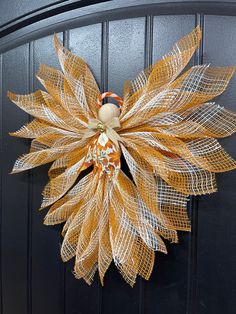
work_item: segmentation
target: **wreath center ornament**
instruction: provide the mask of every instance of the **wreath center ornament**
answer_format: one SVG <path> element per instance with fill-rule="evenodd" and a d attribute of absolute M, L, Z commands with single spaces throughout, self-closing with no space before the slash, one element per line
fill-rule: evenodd
<path fill-rule="evenodd" d="M 148 280 L 152 272 L 156 251 L 168 253 L 163 238 L 174 243 L 178 242 L 177 230 L 190 231 L 191 227 L 187 212 L 187 202 L 190 195 L 201 195 L 217 191 L 215 173 L 236 169 L 236 163 L 221 146 L 217 139 L 229 136 L 236 131 L 236 114 L 211 100 L 223 93 L 235 71 L 235 67 L 211 67 L 207 65 L 194 66 L 182 73 L 198 46 L 201 39 L 201 31 L 199 26 L 179 40 L 168 54 L 151 66 L 140 73 L 135 79 L 124 84 L 124 94 L 122 99 L 111 92 L 101 93 L 94 77 L 86 62 L 65 48 L 55 35 L 55 46 L 62 71 L 41 65 L 37 77 L 47 91 L 40 90 L 28 95 L 17 95 L 9 92 L 10 99 L 19 107 L 34 117 L 33 121 L 10 135 L 32 139 L 30 152 L 17 159 L 12 172 L 16 173 L 48 163 L 52 163 L 48 173 L 49 182 L 44 189 L 41 208 L 51 207 L 43 220 L 46 225 L 64 224 L 62 234 L 64 238 L 61 247 L 61 255 L 63 262 L 75 258 L 74 275 L 91 284 L 97 269 L 102 285 L 107 270 L 113 260 L 126 282 L 133 286 L 138 275 Z M 121 154 L 129 168 L 131 179 L 121 170 Z M 112 97 L 116 99 L 117 105 L 109 103 L 102 105 L 104 97 Z M 94 171 L 88 171 L 91 165 Z"/>
<path fill-rule="evenodd" d="M 111 92 L 106 92 L 99 95 L 97 100 L 98 108 L 98 119 L 89 119 L 88 124 L 88 128 L 85 132 L 83 138 L 95 137 L 88 149 L 88 153 L 85 159 L 83 166 L 85 169 L 92 165 L 94 166 L 94 172 L 99 174 L 100 179 L 102 175 L 107 174 L 109 178 L 117 175 L 119 171 L 120 167 L 120 154 L 119 141 L 123 141 L 115 130 L 116 128 L 120 128 L 119 116 L 121 111 L 121 107 L 123 102 L 121 98 L 115 94 Z M 119 107 L 112 103 L 107 103 L 102 106 L 102 100 L 106 97 L 112 97 L 116 99 L 119 103 Z"/>

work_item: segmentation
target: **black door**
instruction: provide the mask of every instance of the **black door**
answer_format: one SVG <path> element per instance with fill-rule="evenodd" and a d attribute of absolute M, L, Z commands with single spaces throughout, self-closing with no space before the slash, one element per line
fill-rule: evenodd
<path fill-rule="evenodd" d="M 180 233 L 180 244 L 168 246 L 169 255 L 158 254 L 151 280 L 145 283 L 140 278 L 133 289 L 126 284 L 113 265 L 109 270 L 105 279 L 105 287 L 102 288 L 97 277 L 90 288 L 82 281 L 75 280 L 72 274 L 73 263 L 63 264 L 59 255 L 61 239 L 59 227 L 47 227 L 42 224 L 45 212 L 39 212 L 42 190 L 47 181 L 47 166 L 29 172 L 11 176 L 9 173 L 17 156 L 28 151 L 29 142 L 8 136 L 8 132 L 19 129 L 30 117 L 15 107 L 6 97 L 7 89 L 22 94 L 41 88 L 34 75 L 41 62 L 59 68 L 51 37 L 54 31 L 58 33 L 65 45 L 89 63 L 102 90 L 112 90 L 121 96 L 124 80 L 133 78 L 139 71 L 165 54 L 176 40 L 193 29 L 199 23 L 203 32 L 203 41 L 192 60 L 192 64 L 207 63 L 214 65 L 236 65 L 236 3 L 195 1 L 175 2 L 143 0 L 137 1 L 126 0 L 114 1 L 86 6 L 84 1 L 16 0 L 4 1 L 0 3 L 1 20 L 0 59 L 0 98 L 1 180 L 1 221 L 0 225 L 1 239 L 1 280 L 0 284 L 1 292 L 0 314 L 138 314 L 236 314 L 236 214 L 235 210 L 236 198 L 236 181 L 235 172 L 218 175 L 219 192 L 212 195 L 192 199 L 189 208 L 189 214 L 192 220 L 192 234 Z M 225 93 L 217 101 L 236 112 L 236 77 L 234 77 Z M 236 136 L 222 140 L 227 151 L 236 158 Z"/>

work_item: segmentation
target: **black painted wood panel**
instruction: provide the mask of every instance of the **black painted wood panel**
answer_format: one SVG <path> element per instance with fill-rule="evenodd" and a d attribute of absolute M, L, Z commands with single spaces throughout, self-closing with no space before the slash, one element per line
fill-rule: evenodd
<path fill-rule="evenodd" d="M 222 174 L 217 174 L 218 192 L 211 195 L 199 198 L 198 221 L 198 233 L 197 286 L 196 313 L 204 314 L 209 313 L 234 313 L 236 308 L 235 298 L 236 292 L 236 258 L 235 251 L 236 235 L 235 231 L 236 219 L 235 211 L 236 197 L 236 180 L 235 171 Z M 204 35 L 203 58 L 203 63 L 210 63 L 215 66 L 218 65 L 223 66 L 236 64 L 236 17 L 214 16 L 205 16 L 204 23 Z M 236 111 L 236 78 L 235 74 L 226 91 L 217 99 L 217 103 L 224 106 L 229 109 Z M 236 135 L 220 141 L 228 153 L 236 159 Z M 220 33 L 220 37 L 215 35 Z"/>
<path fill-rule="evenodd" d="M 1 247 L 2 251 L 1 258 L 1 273 L 2 303 L 3 313 L 15 313 L 16 308 L 21 313 L 27 313 L 28 305 L 28 268 L 29 254 L 28 250 L 29 238 L 29 206 L 29 174 L 25 173 L 14 176 L 9 174 L 15 159 L 28 149 L 28 142 L 17 139 L 11 139 L 7 133 L 19 129 L 23 123 L 28 122 L 28 116 L 22 111 L 15 108 L 5 95 L 10 87 L 19 93 L 24 93 L 29 91 L 29 44 L 27 44 L 2 54 L 2 73 L 4 73 L 2 84 L 2 97 L 3 101 L 1 125 L 2 123 L 2 166 L 1 191 L 2 195 L 1 200 Z"/>
<path fill-rule="evenodd" d="M 219 193 L 192 199 L 189 203 L 189 213 L 192 219 L 193 230 L 191 234 L 183 232 L 179 234 L 180 244 L 167 244 L 169 255 L 156 254 L 156 262 L 150 281 L 138 279 L 134 288 L 130 288 L 123 280 L 113 264 L 105 275 L 105 286 L 101 287 L 97 275 L 91 287 L 75 279 L 72 273 L 74 261 L 64 264 L 60 261 L 61 226 L 49 227 L 43 225 L 43 218 L 46 211 L 39 212 L 42 190 L 47 181 L 48 165 L 28 172 L 12 176 L 8 175 L 17 156 L 28 151 L 29 141 L 9 137 L 8 132 L 17 129 L 30 118 L 6 99 L 6 90 L 12 90 L 18 93 L 26 93 L 42 87 L 34 77 L 40 62 L 59 68 L 51 34 L 59 29 L 63 32 L 59 34 L 65 45 L 88 62 L 102 91 L 111 90 L 122 96 L 124 80 L 132 78 L 145 67 L 158 59 L 169 50 L 174 42 L 199 23 L 203 29 L 203 41 L 190 65 L 209 61 L 214 65 L 231 65 L 236 63 L 236 16 L 225 16 L 215 15 L 204 15 L 204 10 L 213 10 L 209 2 L 198 7 L 194 1 L 192 7 L 182 4 L 174 5 L 161 7 L 158 2 L 156 8 L 152 1 L 142 2 L 142 10 L 135 9 L 135 1 L 120 2 L 114 1 L 114 4 L 97 6 L 100 15 L 96 15 L 96 7 L 84 11 L 72 10 L 47 21 L 32 22 L 32 29 L 22 28 L 22 39 L 19 35 L 20 30 L 10 35 L 11 41 L 16 35 L 17 40 L 11 50 L 7 50 L 8 42 L 1 41 L 3 53 L 0 59 L 0 75 L 2 74 L 0 102 L 1 166 L 1 209 L 0 232 L 1 236 L 0 255 L 1 279 L 0 314 L 107 314 L 114 313 L 145 314 L 168 313 L 187 314 L 234 314 L 236 305 L 234 300 L 236 281 L 235 227 L 236 217 L 234 210 L 236 197 L 235 186 L 235 171 L 218 176 Z M 231 109 L 236 110 L 235 76 L 228 89 L 217 101 Z M 228 152 L 236 157 L 235 144 L 235 136 L 222 141 Z M 236 14 L 231 5 L 230 10 L 224 9 L 227 15 Z M 39 30 L 35 31 L 36 24 L 40 26 Z M 112 5 L 117 9 L 121 10 L 112 10 Z"/>

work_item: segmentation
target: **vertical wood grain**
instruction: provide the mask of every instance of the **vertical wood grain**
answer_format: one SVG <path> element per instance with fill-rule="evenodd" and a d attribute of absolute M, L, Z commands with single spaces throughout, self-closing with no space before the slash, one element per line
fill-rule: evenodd
<path fill-rule="evenodd" d="M 132 79 L 136 77 L 143 69 L 144 65 L 145 27 L 145 18 L 141 17 L 142 18 L 135 18 L 126 20 L 116 21 L 111 21 L 109 24 L 109 40 L 108 63 L 108 89 L 111 90 L 122 96 L 123 94 L 124 81 Z"/>
<path fill-rule="evenodd" d="M 195 314 L 224 313 L 231 314 L 235 313 L 236 304 L 235 301 L 236 289 L 235 285 L 236 279 L 236 256 L 235 251 L 236 235 L 235 231 L 236 219 L 235 211 L 236 197 L 235 188 L 236 180 L 235 171 L 231 171 L 223 174 L 217 174 L 218 192 L 210 195 L 199 197 L 198 224 L 198 241 L 197 296 Z M 204 27 L 203 63 L 211 63 L 211 66 L 227 66 L 236 64 L 236 21 L 235 17 L 218 16 L 205 16 Z M 231 110 L 236 111 L 236 76 L 234 75 L 226 91 L 214 101 L 219 104 Z M 231 156 L 236 157 L 236 136 L 234 135 L 219 141 Z"/>
<path fill-rule="evenodd" d="M 3 197 L 2 190 L 3 181 L 2 178 L 2 166 L 0 168 L 0 314 L 3 314 L 3 303 L 2 298 L 3 294 L 2 279 L 2 260 L 3 256 L 2 243 L 2 219 L 3 215 L 2 202 L 2 195 Z M 2 65 L 2 53 L 0 56 L 0 165 L 4 165 L 3 164 L 3 141 L 2 137 L 3 133 L 3 127 L 2 123 L 3 119 L 2 110 L 3 110 L 2 91 L 3 93 L 2 84 L 3 80 Z"/>
<path fill-rule="evenodd" d="M 2 70 L 3 62 L 3 56 L 4 55 L 0 54 L 0 117 L 1 121 L 0 128 L 0 150 L 1 154 L 3 150 L 3 74 Z"/>
<path fill-rule="evenodd" d="M 2 228 L 1 232 L 2 248 L 2 266 L 1 270 L 2 286 L 2 306 L 4 314 L 27 313 L 28 307 L 27 293 L 28 291 L 27 273 L 28 241 L 28 174 L 26 173 L 15 175 L 9 175 L 15 160 L 18 156 L 26 152 L 28 148 L 28 142 L 13 138 L 8 135 L 9 131 L 14 131 L 18 129 L 28 120 L 28 116 L 8 100 L 6 95 L 8 90 L 18 93 L 27 93 L 29 90 L 29 82 L 28 78 L 29 68 L 29 45 L 27 44 L 3 54 L 3 68 L 4 78 L 2 82 L 2 94 L 3 100 L 2 117 L 2 166 L 2 180 L 1 184 L 2 196 Z"/>

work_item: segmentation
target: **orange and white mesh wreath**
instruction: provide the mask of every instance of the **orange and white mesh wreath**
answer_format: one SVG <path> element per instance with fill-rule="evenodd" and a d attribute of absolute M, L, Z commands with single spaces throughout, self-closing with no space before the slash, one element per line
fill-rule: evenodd
<path fill-rule="evenodd" d="M 177 230 L 190 231 L 190 223 L 186 210 L 188 195 L 200 195 L 216 191 L 215 173 L 236 169 L 236 163 L 224 150 L 216 139 L 231 135 L 236 129 L 236 114 L 210 101 L 225 90 L 236 67 L 210 67 L 206 65 L 193 66 L 183 74 L 180 74 L 191 58 L 199 44 L 202 30 L 198 27 L 174 44 L 172 51 L 155 64 L 139 74 L 135 80 L 125 83 L 123 99 L 112 93 L 100 93 L 98 86 L 88 66 L 83 60 L 64 48 L 55 35 L 55 46 L 63 72 L 41 64 L 37 77 L 48 92 L 39 90 L 29 95 L 16 95 L 9 92 L 9 98 L 22 109 L 34 117 L 34 120 L 10 135 L 32 139 L 30 152 L 16 160 L 12 173 L 19 172 L 52 162 L 49 172 L 49 181 L 43 192 L 42 208 L 51 206 L 45 218 L 44 224 L 50 225 L 65 223 L 62 233 L 64 237 L 61 249 L 63 262 L 75 257 L 74 275 L 78 278 L 82 278 L 90 285 L 97 269 L 102 283 L 107 269 L 113 260 L 125 280 L 132 286 L 138 274 L 147 280 L 150 276 L 154 262 L 154 251 L 168 252 L 162 238 L 178 243 Z M 130 172 L 132 180 L 122 170 L 120 156 L 123 155 Z M 103 97 L 115 98 L 115 102 L 102 105 Z M 87 168 L 85 175 L 80 173 Z"/>

